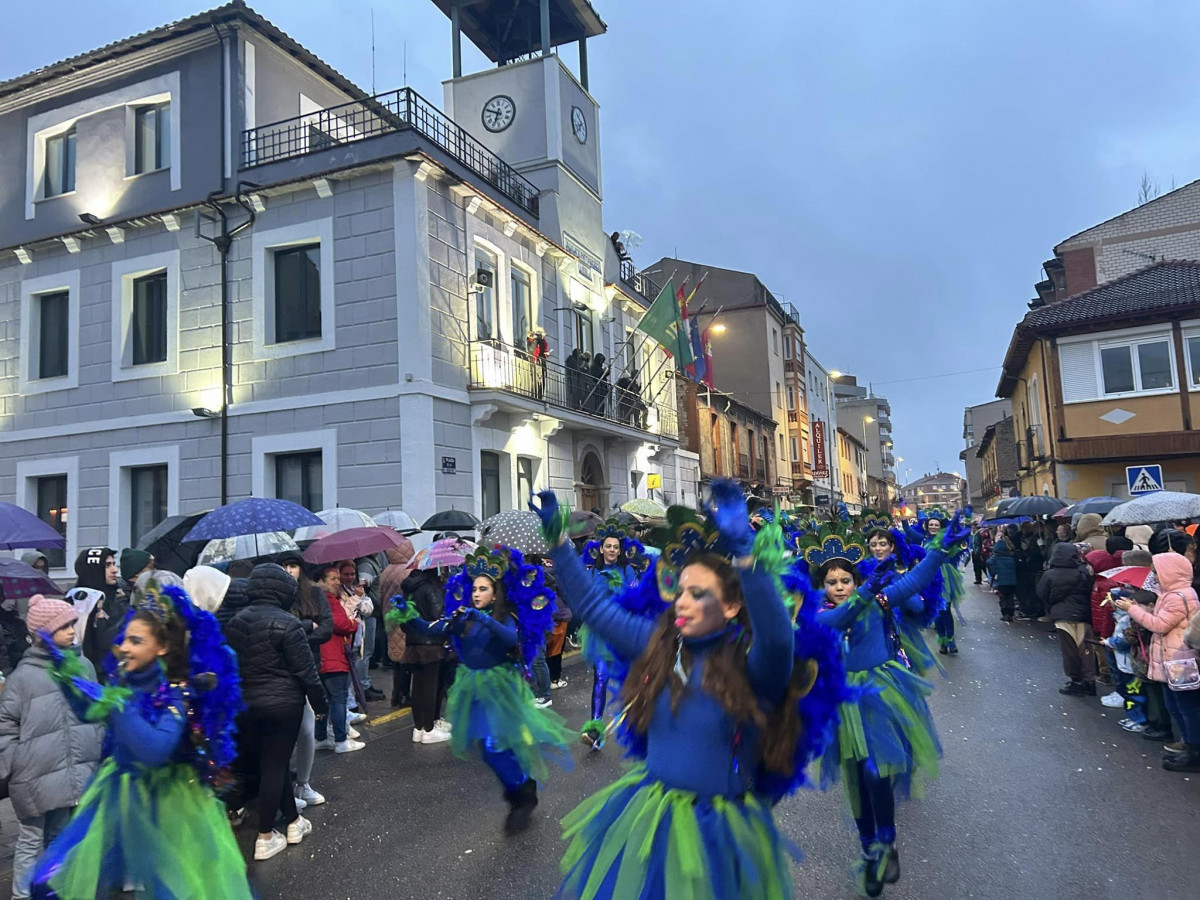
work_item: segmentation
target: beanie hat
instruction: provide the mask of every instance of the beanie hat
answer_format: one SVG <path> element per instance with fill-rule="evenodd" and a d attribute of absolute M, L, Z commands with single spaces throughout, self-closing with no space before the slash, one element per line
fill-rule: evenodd
<path fill-rule="evenodd" d="M 85 548 L 77 557 L 74 567 L 77 578 L 77 586 L 109 593 L 111 589 L 107 583 L 105 561 L 107 557 L 115 556 L 115 552 L 110 548 L 102 547 Z"/>
<path fill-rule="evenodd" d="M 230 576 L 211 566 L 196 566 L 185 573 L 183 577 L 183 586 L 197 608 L 214 614 L 221 605 L 231 581 Z"/>
<path fill-rule="evenodd" d="M 35 633 L 44 632 L 51 635 L 60 628 L 78 621 L 78 614 L 72 605 L 64 601 L 45 597 L 38 593 L 31 598 L 26 623 L 29 631 Z"/>
<path fill-rule="evenodd" d="M 127 548 L 121 551 L 119 567 L 120 576 L 127 581 L 133 581 L 138 574 L 142 572 L 150 562 L 152 558 L 151 554 L 143 550 Z"/>

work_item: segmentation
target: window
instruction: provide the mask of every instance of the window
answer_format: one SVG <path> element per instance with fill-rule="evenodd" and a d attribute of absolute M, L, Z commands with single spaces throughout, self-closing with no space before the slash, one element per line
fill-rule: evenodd
<path fill-rule="evenodd" d="M 789 384 L 787 392 L 787 407 L 789 411 L 795 411 L 795 389 L 794 385 Z"/>
<path fill-rule="evenodd" d="M 1175 360 L 1170 336 L 1158 326 L 1121 333 L 1113 333 L 1090 340 L 1063 340 L 1059 345 L 1059 368 L 1064 402 L 1086 402 L 1116 395 L 1170 391 L 1175 388 L 1174 375 Z M 1040 424 L 1034 414 L 1035 409 L 1040 417 L 1040 409 L 1030 397 L 1027 402 L 1029 412 L 1027 424 Z"/>
<path fill-rule="evenodd" d="M 134 113 L 134 174 L 141 174 L 169 167 L 170 151 L 170 103 L 163 103 L 150 106 L 137 107 Z"/>
<path fill-rule="evenodd" d="M 773 328 L 771 329 L 772 341 L 772 349 L 776 355 L 780 355 L 779 333 L 777 329 Z"/>
<path fill-rule="evenodd" d="M 168 514 L 168 465 L 154 465 L 130 469 L 130 532 L 127 536 L 129 546 L 136 546 L 138 540 L 165 519 Z"/>
<path fill-rule="evenodd" d="M 68 476 L 65 474 L 36 477 L 36 508 L 38 518 L 56 530 L 61 536 L 66 537 L 68 516 L 67 499 Z M 48 548 L 43 551 L 51 568 L 61 568 L 65 566 L 65 551 L 57 548 Z"/>
<path fill-rule="evenodd" d="M 319 449 L 299 452 L 274 454 L 275 482 L 275 497 L 292 501 L 314 512 L 324 508 L 322 463 L 324 454 Z"/>
<path fill-rule="evenodd" d="M 784 397 L 781 384 L 777 382 L 775 385 L 776 402 L 776 406 L 780 407 L 784 407 Z"/>
<path fill-rule="evenodd" d="M 500 512 L 500 467 L 499 454 L 491 451 L 481 451 L 480 458 L 481 486 L 481 518 L 485 520 Z"/>
<path fill-rule="evenodd" d="M 76 133 L 73 127 L 67 132 L 47 138 L 45 146 L 45 162 L 43 195 L 47 198 L 73 192 L 75 188 L 76 146 Z"/>
<path fill-rule="evenodd" d="M 590 309 L 585 311 L 574 310 L 575 324 L 575 344 L 582 352 L 593 353 L 593 314 Z"/>
<path fill-rule="evenodd" d="M 1101 347 L 1100 354 L 1104 393 L 1108 394 L 1167 389 L 1173 388 L 1173 379 L 1170 348 L 1166 340 Z"/>
<path fill-rule="evenodd" d="M 524 348 L 527 334 L 533 326 L 532 296 L 530 275 L 524 270 L 514 265 L 511 268 L 511 285 L 512 343 L 516 346 Z"/>
<path fill-rule="evenodd" d="M 274 250 L 274 310 L 275 334 L 273 343 L 284 343 L 322 337 L 321 294 L 321 264 L 319 243 Z"/>
<path fill-rule="evenodd" d="M 785 339 L 783 347 L 783 355 L 785 360 L 791 360 L 793 357 L 793 341 L 790 337 Z"/>
<path fill-rule="evenodd" d="M 520 509 L 524 507 L 533 491 L 533 460 L 529 458 L 519 457 L 517 461 L 517 508 Z"/>
<path fill-rule="evenodd" d="M 37 379 L 45 379 L 67 376 L 69 369 L 69 291 L 61 291 L 41 295 L 37 298 L 38 314 L 38 340 Z"/>
<path fill-rule="evenodd" d="M 132 315 L 131 322 L 132 364 L 136 366 L 167 361 L 167 273 L 164 271 L 133 279 L 132 290 Z"/>
<path fill-rule="evenodd" d="M 497 257 L 492 253 L 478 246 L 475 251 L 475 266 L 476 274 L 485 273 L 490 276 L 486 285 L 481 282 L 475 286 L 475 339 L 479 341 L 493 341 L 499 339 L 497 324 L 496 291 Z"/>

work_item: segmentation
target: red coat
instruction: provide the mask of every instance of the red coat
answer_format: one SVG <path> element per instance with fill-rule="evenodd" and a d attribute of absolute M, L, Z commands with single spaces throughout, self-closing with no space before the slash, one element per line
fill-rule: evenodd
<path fill-rule="evenodd" d="M 1114 633 L 1115 621 L 1112 614 L 1114 608 L 1110 605 L 1104 606 L 1100 605 L 1110 590 L 1119 587 L 1119 583 L 1107 578 L 1100 577 L 1100 573 L 1121 565 L 1120 555 L 1114 555 L 1102 550 L 1094 550 L 1085 557 L 1096 574 L 1091 595 L 1091 620 L 1096 639 L 1106 639 Z"/>
<path fill-rule="evenodd" d="M 326 598 L 331 610 L 333 619 L 333 635 L 331 639 L 320 645 L 321 664 L 320 674 L 349 673 L 350 666 L 346 651 L 353 636 L 357 631 L 357 622 L 347 614 L 340 600 L 337 596 L 326 593 Z"/>

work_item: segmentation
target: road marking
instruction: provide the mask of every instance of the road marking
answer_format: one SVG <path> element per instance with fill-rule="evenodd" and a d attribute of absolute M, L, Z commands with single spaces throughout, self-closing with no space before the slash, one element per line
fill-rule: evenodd
<path fill-rule="evenodd" d="M 411 713 L 411 709 L 407 707 L 403 707 L 378 717 L 368 720 L 367 725 L 374 726 L 385 724 L 399 719 Z"/>

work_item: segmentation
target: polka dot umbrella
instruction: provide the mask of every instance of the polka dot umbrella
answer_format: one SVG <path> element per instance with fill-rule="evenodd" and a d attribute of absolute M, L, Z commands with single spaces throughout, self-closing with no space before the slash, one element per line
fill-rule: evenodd
<path fill-rule="evenodd" d="M 549 546 L 541 535 L 540 520 L 536 513 L 526 510 L 513 509 L 499 513 L 485 520 L 479 527 L 480 546 L 491 546 L 499 543 L 517 550 L 524 554 L 545 555 L 549 553 Z"/>

